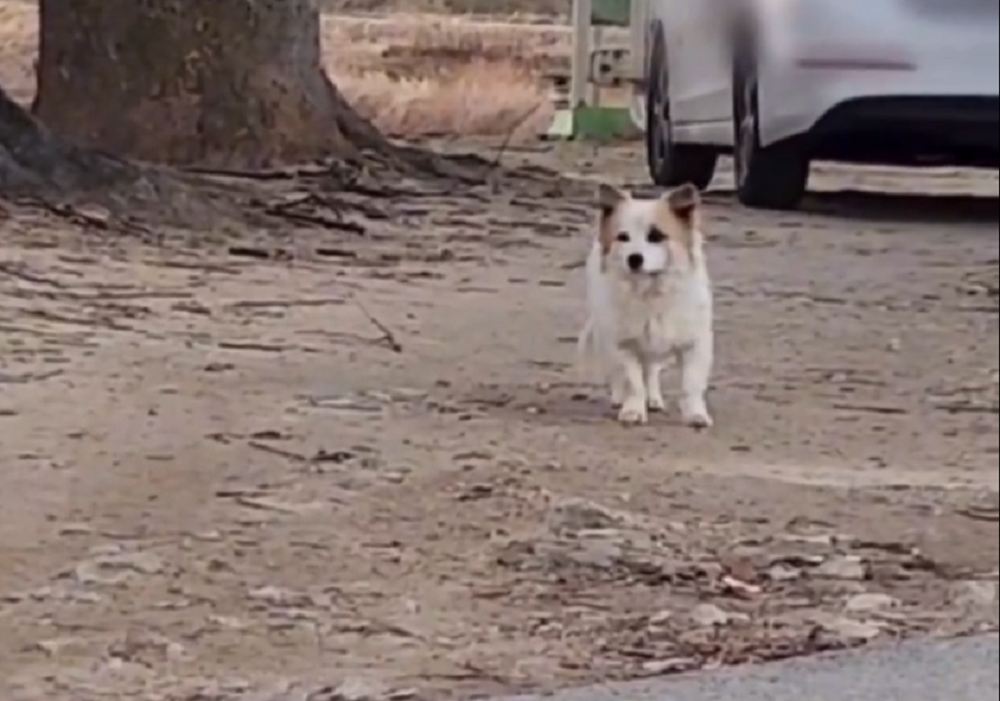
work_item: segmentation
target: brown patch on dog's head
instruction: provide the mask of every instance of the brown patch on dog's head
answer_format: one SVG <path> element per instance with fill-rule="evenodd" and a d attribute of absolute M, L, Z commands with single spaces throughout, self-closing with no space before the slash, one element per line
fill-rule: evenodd
<path fill-rule="evenodd" d="M 629 194 L 611 186 L 603 183 L 598 186 L 597 200 L 600 216 L 598 238 L 603 255 L 608 254 L 617 235 L 615 220 L 620 207 L 630 198 Z"/>
<path fill-rule="evenodd" d="M 681 244 L 690 255 L 700 244 L 700 224 L 701 198 L 699 190 L 692 184 L 688 183 L 663 194 L 660 199 L 661 206 L 657 211 L 657 225 L 673 240 Z"/>
<path fill-rule="evenodd" d="M 697 212 L 701 204 L 701 197 L 697 188 L 692 183 L 687 183 L 679 187 L 666 193 L 665 196 L 666 201 L 672 212 L 679 218 L 683 220 L 690 220 Z"/>

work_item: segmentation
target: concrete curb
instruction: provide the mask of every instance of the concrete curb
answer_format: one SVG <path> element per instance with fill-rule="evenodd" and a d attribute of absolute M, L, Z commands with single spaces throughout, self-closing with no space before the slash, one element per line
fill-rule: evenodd
<path fill-rule="evenodd" d="M 561 692 L 554 695 L 509 697 L 493 701 L 932 701 L 996 701 L 1000 692 L 1000 636 L 993 634 L 952 640 L 918 641 L 775 663 L 665 678 L 653 681 L 605 685 Z"/>

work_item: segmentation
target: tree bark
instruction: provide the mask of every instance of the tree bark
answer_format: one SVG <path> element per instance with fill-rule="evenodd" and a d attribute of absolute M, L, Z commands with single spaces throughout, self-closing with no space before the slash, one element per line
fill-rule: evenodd
<path fill-rule="evenodd" d="M 131 164 L 98 151 L 81 149 L 55 136 L 11 98 L 0 85 L 0 195 L 61 196 L 71 192 L 94 190 L 128 181 L 135 181 L 140 171 Z"/>
<path fill-rule="evenodd" d="M 371 124 L 354 112 L 325 73 L 321 61 L 319 13 L 312 0 L 41 0 L 38 88 L 32 111 L 48 128 L 80 146 L 98 148 L 118 156 L 176 165 L 228 168 L 259 168 L 326 157 L 353 158 L 363 150 L 387 150 L 388 144 Z"/>

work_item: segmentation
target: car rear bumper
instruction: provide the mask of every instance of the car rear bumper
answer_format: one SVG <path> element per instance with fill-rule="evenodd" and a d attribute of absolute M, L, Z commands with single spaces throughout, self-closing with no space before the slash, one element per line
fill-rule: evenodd
<path fill-rule="evenodd" d="M 904 165 L 938 164 L 996 168 L 1000 151 L 1000 97 L 956 96 L 907 96 L 858 98 L 840 103 L 823 115 L 804 137 L 813 158 Z"/>
<path fill-rule="evenodd" d="M 1000 98 L 999 96 L 915 96 L 865 97 L 844 101 L 826 112 L 812 127 L 812 132 L 818 135 L 833 134 L 850 130 L 884 126 L 905 129 L 908 123 L 929 129 L 946 129 L 954 132 L 953 136 L 959 138 L 972 132 L 989 133 L 995 141 L 1000 139 Z"/>
<path fill-rule="evenodd" d="M 784 67 L 761 74 L 760 89 L 760 136 L 764 146 L 794 137 L 803 140 L 815 158 L 855 161 L 907 164 L 908 153 L 917 165 L 924 158 L 942 157 L 942 163 L 961 164 L 979 158 L 974 149 L 981 150 L 985 168 L 995 160 L 1000 140 L 1000 86 L 996 77 L 997 66 L 995 57 L 991 67 L 938 74 L 896 66 L 873 68 Z"/>
<path fill-rule="evenodd" d="M 938 121 L 953 119 L 957 127 L 970 118 L 975 121 L 992 120 L 997 123 L 996 105 L 1000 94 L 995 56 L 991 70 L 983 71 L 966 70 L 940 75 L 929 75 L 923 72 L 888 68 L 883 69 L 787 68 L 771 69 L 760 76 L 761 139 L 765 145 L 809 132 L 834 112 L 854 112 L 853 104 L 858 104 L 863 112 L 869 111 L 868 105 L 874 105 L 873 109 L 893 115 L 893 121 L 921 120 L 924 109 L 929 109 L 928 118 Z"/>

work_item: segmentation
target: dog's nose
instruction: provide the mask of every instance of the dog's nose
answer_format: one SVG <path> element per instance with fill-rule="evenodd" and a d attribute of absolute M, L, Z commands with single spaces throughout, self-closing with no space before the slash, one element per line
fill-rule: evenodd
<path fill-rule="evenodd" d="M 643 266 L 644 260 L 642 254 L 637 253 L 633 253 L 628 256 L 626 260 L 628 266 L 630 270 L 635 271 L 640 270 Z"/>

